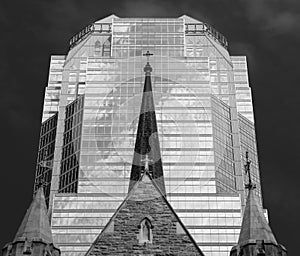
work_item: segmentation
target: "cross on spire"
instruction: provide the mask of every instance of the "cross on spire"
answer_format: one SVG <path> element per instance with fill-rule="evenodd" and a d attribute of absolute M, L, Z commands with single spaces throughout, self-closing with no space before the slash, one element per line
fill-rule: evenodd
<path fill-rule="evenodd" d="M 36 182 L 35 187 L 35 191 L 33 197 L 37 192 L 38 194 L 38 192 L 41 188 L 45 194 L 45 191 L 47 184 L 44 177 L 40 177 L 38 181 Z"/>
<path fill-rule="evenodd" d="M 245 185 L 245 188 L 251 190 L 251 189 L 255 189 L 256 187 L 256 185 L 252 183 L 250 169 L 251 161 L 249 159 L 249 153 L 250 152 L 246 151 L 246 164 L 244 165 L 245 171 L 245 172 L 248 176 L 248 184 Z"/>
<path fill-rule="evenodd" d="M 149 63 L 150 56 L 154 55 L 153 54 L 149 52 L 149 50 L 147 50 L 147 52 L 142 55 L 147 57 L 147 62 Z"/>
<path fill-rule="evenodd" d="M 144 159 L 140 160 L 144 163 L 145 163 L 145 168 L 144 166 L 145 171 L 149 171 L 149 163 L 152 163 L 154 161 L 150 159 L 149 160 L 148 154 L 146 154 Z"/>
<path fill-rule="evenodd" d="M 142 55 L 147 57 L 147 63 L 145 67 L 144 66 L 144 71 L 146 74 L 146 76 L 150 76 L 151 72 L 152 72 L 152 68 L 149 62 L 150 56 L 154 55 L 148 51 L 144 54 Z"/>
<path fill-rule="evenodd" d="M 37 189 L 41 188 L 42 186 L 44 188 L 46 186 L 46 182 L 44 178 L 45 177 L 41 177 L 36 184 Z"/>

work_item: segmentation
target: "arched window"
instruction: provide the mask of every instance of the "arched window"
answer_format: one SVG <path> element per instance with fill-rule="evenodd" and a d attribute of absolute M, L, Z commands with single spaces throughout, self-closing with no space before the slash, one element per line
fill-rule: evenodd
<path fill-rule="evenodd" d="M 144 218 L 141 222 L 139 226 L 140 231 L 139 234 L 139 242 L 142 243 L 152 243 L 152 229 L 153 227 L 149 219 L 148 218 Z"/>
<path fill-rule="evenodd" d="M 109 38 L 104 42 L 103 47 L 102 56 L 106 57 L 110 57 L 111 49 L 111 38 Z"/>
<path fill-rule="evenodd" d="M 150 241 L 151 238 L 150 237 L 151 225 L 147 219 L 146 219 L 141 223 L 141 227 L 142 235 L 143 239 L 146 240 Z"/>
<path fill-rule="evenodd" d="M 95 49 L 95 55 L 100 55 L 101 49 L 102 48 L 101 44 L 99 40 L 98 39 L 95 43 L 95 47 L 94 45 Z"/>

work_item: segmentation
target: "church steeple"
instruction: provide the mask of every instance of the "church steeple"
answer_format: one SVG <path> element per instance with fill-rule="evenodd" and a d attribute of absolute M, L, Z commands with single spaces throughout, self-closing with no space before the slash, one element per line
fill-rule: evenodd
<path fill-rule="evenodd" d="M 258 202 L 255 195 L 254 191 L 256 187 L 253 183 L 251 177 L 250 166 L 251 162 L 248 157 L 248 152 L 246 152 L 246 158 L 245 171 L 248 176 L 248 184 L 245 185 L 245 188 L 248 189 L 248 193 L 247 200 L 244 212 L 242 224 L 238 242 L 238 245 L 233 247 L 231 251 L 230 256 L 237 256 L 241 255 L 246 256 L 266 255 L 271 256 L 287 256 L 287 251 L 282 245 L 278 244 L 272 231 L 264 215 L 263 208 Z"/>
<path fill-rule="evenodd" d="M 151 80 L 151 76 L 152 68 L 149 62 L 149 58 L 152 54 L 148 52 L 143 55 L 147 57 L 147 62 L 144 69 L 145 77 L 142 100 L 141 106 L 138 126 L 136 139 L 134 153 L 133 162 L 132 166 L 130 179 L 129 190 L 130 191 L 134 185 L 140 178 L 144 171 L 145 161 L 146 156 L 148 158 L 147 163 L 149 167 L 149 173 L 160 189 L 165 196 L 165 188 L 161 156 L 159 142 L 156 118 L 154 101 L 153 96 Z"/>
<path fill-rule="evenodd" d="M 2 250 L 3 252 L 3 256 L 17 256 L 27 254 L 35 256 L 42 255 L 53 255 L 57 256 L 60 255 L 60 250 L 54 246 L 52 236 L 49 220 L 47 214 L 47 210 L 44 193 L 43 191 L 43 187 L 41 186 L 36 193 L 32 202 L 25 215 L 12 243 L 5 245 Z"/>

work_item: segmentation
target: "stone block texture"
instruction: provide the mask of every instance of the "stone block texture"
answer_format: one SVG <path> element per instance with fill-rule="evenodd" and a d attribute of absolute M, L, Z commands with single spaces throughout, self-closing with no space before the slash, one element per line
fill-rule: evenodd
<path fill-rule="evenodd" d="M 203 255 L 201 251 L 176 214 L 158 187 L 146 172 L 141 179 L 135 185 L 119 208 L 93 244 L 87 254 L 88 256 L 105 255 L 176 255 L 184 256 Z M 152 237 L 151 242 L 140 242 L 140 223 L 146 218 L 150 220 L 152 227 Z M 178 224 L 182 227 L 181 232 L 178 232 Z"/>

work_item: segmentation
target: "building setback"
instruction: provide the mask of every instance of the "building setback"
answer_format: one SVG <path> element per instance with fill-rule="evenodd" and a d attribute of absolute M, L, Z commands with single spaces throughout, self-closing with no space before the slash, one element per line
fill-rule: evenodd
<path fill-rule="evenodd" d="M 248 151 L 252 164 L 252 177 L 258 188 L 254 191 L 261 207 L 262 203 L 251 93 L 248 80 L 246 57 L 229 55 L 226 38 L 209 25 L 185 15 L 178 18 L 121 18 L 111 15 L 86 27 L 70 40 L 70 49 L 66 55 L 51 56 L 48 84 L 46 88 L 40 141 L 35 181 L 38 185 L 42 179 L 46 183 L 45 190 L 54 242 L 60 247 L 63 256 L 84 255 L 126 197 L 128 192 L 141 177 L 134 175 L 144 169 L 139 166 L 134 167 L 139 153 L 136 142 L 143 89 L 145 57 L 147 50 L 151 53 L 153 104 L 156 109 L 156 125 L 148 135 L 149 143 L 156 140 L 161 157 L 156 170 L 158 184 L 174 210 L 205 255 L 227 256 L 238 240 L 246 199 L 243 164 L 245 152 Z"/>

